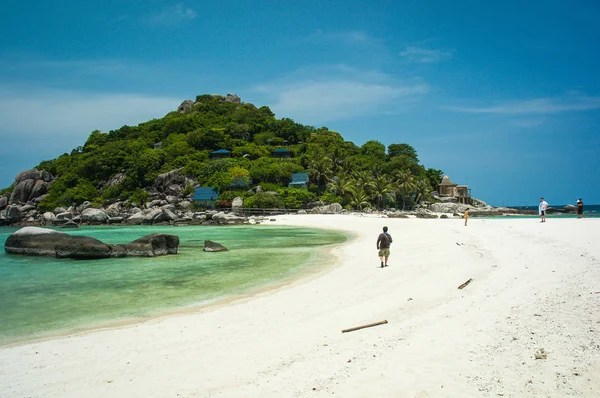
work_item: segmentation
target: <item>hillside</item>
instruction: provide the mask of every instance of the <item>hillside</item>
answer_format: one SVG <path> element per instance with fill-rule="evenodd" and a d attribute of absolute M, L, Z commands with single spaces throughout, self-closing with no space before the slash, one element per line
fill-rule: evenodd
<path fill-rule="evenodd" d="M 218 206 L 229 207 L 235 196 L 243 198 L 245 207 L 276 207 L 299 208 L 317 200 L 340 203 L 343 207 L 356 209 L 394 207 L 405 208 L 424 198 L 441 181 L 441 170 L 427 169 L 420 164 L 416 151 L 407 143 L 391 144 L 386 148 L 381 142 L 369 141 L 360 146 L 345 140 L 340 133 L 328 129 L 302 125 L 288 118 L 278 119 L 268 107 L 244 103 L 236 95 L 199 95 L 195 101 L 187 100 L 176 110 L 159 119 L 154 119 L 135 126 L 125 126 L 107 133 L 93 130 L 84 144 L 55 159 L 41 162 L 36 168 L 40 173 L 26 192 L 12 192 L 20 182 L 32 176 L 18 176 L 13 186 L 0 191 L 0 202 L 36 206 L 39 213 L 89 202 L 96 207 L 107 206 L 118 201 L 141 207 L 153 200 L 166 200 L 167 196 L 190 199 L 195 186 L 212 187 L 219 191 Z M 308 190 L 288 187 L 292 173 L 307 172 L 309 177 Z M 230 150 L 230 159 L 211 159 L 211 151 Z M 177 178 L 165 182 L 163 175 L 177 169 Z M 258 185 L 263 188 L 258 193 L 249 189 Z"/>

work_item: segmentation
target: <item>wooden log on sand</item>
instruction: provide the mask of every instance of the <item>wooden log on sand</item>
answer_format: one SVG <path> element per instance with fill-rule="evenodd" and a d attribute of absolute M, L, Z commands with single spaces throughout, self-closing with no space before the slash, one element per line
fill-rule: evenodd
<path fill-rule="evenodd" d="M 467 286 L 467 285 L 473 281 L 473 278 L 468 279 L 465 283 L 464 283 L 459 286 L 458 289 L 462 289 Z"/>
<path fill-rule="evenodd" d="M 358 330 L 365 328 L 376 326 L 384 324 L 387 324 L 388 322 L 387 320 L 383 320 L 383 321 L 367 324 L 342 330 L 342 333 L 345 333 Z"/>

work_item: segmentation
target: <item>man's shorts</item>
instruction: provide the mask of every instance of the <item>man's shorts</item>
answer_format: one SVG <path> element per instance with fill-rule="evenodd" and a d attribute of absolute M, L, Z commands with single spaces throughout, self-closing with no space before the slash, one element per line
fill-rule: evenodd
<path fill-rule="evenodd" d="M 390 253 L 390 249 L 388 248 L 383 248 L 379 250 L 379 256 L 382 257 L 389 257 Z"/>
<path fill-rule="evenodd" d="M 545 216 L 546 214 L 545 215 L 545 210 L 542 210 L 541 212 L 541 216 Z"/>

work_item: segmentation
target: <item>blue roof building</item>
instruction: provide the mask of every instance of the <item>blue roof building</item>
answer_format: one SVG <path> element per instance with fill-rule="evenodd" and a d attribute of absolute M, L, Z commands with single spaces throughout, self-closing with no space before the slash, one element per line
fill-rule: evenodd
<path fill-rule="evenodd" d="M 219 150 L 218 150 L 211 152 L 211 158 L 213 159 L 230 158 L 231 156 L 231 151 L 225 149 L 221 149 Z"/>
<path fill-rule="evenodd" d="M 289 158 L 291 157 L 291 153 L 288 149 L 284 148 L 278 148 L 272 152 L 272 157 L 275 158 Z"/>
<path fill-rule="evenodd" d="M 192 200 L 197 204 L 205 207 L 214 208 L 216 203 L 217 198 L 219 193 L 210 187 L 196 187 L 194 193 Z"/>
<path fill-rule="evenodd" d="M 292 173 L 292 179 L 290 183 L 289 182 L 288 187 L 295 188 L 308 189 L 309 184 L 308 173 L 304 172 L 300 173 Z"/>

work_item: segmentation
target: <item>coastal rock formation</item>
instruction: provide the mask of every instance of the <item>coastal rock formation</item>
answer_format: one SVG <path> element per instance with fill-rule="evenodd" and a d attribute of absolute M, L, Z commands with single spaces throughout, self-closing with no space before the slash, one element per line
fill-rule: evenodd
<path fill-rule="evenodd" d="M 246 218 L 222 212 L 217 212 L 219 213 L 212 214 L 211 220 L 215 223 L 223 225 L 224 224 L 241 224 L 245 222 Z M 207 218 L 208 220 L 208 215 L 209 213 L 207 211 Z"/>
<path fill-rule="evenodd" d="M 154 182 L 153 187 L 159 192 L 175 194 L 180 194 L 182 189 L 180 185 L 185 182 L 185 176 L 181 174 L 181 169 L 174 169 L 172 171 L 158 175 Z"/>
<path fill-rule="evenodd" d="M 130 216 L 130 217 L 125 220 L 127 224 L 138 225 L 142 224 L 144 221 L 145 215 L 140 211 Z"/>
<path fill-rule="evenodd" d="M 15 177 L 14 188 L 8 203 L 11 204 L 24 204 L 37 198 L 47 193 L 53 178 L 51 174 L 44 170 L 40 171 L 36 169 L 30 169 L 20 173 Z"/>
<path fill-rule="evenodd" d="M 1 196 L 0 199 L 0 210 L 4 209 L 7 206 L 8 202 L 8 198 L 5 196 Z"/>
<path fill-rule="evenodd" d="M 193 108 L 194 102 L 190 100 L 186 100 L 182 102 L 177 109 L 178 112 L 183 113 L 184 113 Z"/>
<path fill-rule="evenodd" d="M 209 240 L 205 240 L 204 244 L 204 248 L 203 251 L 208 252 L 217 252 L 228 251 L 228 249 L 224 246 L 216 242 L 214 242 Z"/>
<path fill-rule="evenodd" d="M 96 259 L 114 257 L 137 256 L 150 257 L 168 254 L 177 254 L 179 239 L 176 235 L 154 234 L 143 237 L 128 244 L 118 245 L 109 245 L 91 237 L 83 236 L 75 236 L 45 228 L 33 227 L 24 227 L 8 237 L 5 244 L 6 253 L 79 259 Z"/>

